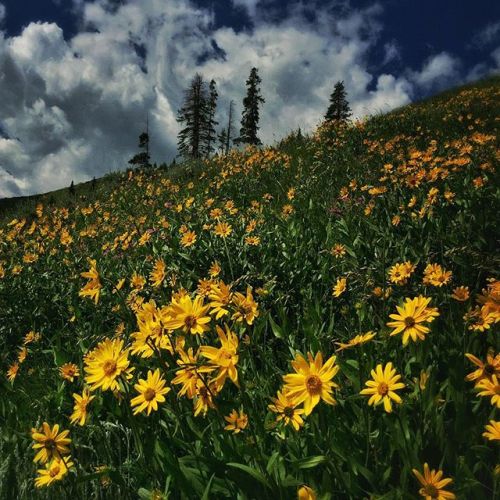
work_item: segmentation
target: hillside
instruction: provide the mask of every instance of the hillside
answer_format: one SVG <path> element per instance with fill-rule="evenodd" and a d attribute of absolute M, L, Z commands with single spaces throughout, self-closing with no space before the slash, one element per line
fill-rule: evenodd
<path fill-rule="evenodd" d="M 500 78 L 494 78 L 349 126 L 323 125 L 310 137 L 293 134 L 274 147 L 247 150 L 169 171 L 133 171 L 102 179 L 92 193 L 79 186 L 73 198 L 66 191 L 10 205 L 11 214 L 0 227 L 0 498 L 295 498 L 332 498 L 417 498 L 420 490 L 432 497 L 439 490 L 451 491 L 459 498 L 494 498 L 499 490 L 500 382 L 498 323 L 500 319 L 498 141 Z M 451 484 L 424 476 L 425 464 L 454 480 Z"/>

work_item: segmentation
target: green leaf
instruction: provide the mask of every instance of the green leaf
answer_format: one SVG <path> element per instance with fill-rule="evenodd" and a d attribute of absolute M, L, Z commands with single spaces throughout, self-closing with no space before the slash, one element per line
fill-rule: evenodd
<path fill-rule="evenodd" d="M 279 451 L 275 451 L 271 456 L 268 461 L 266 468 L 266 470 L 268 474 L 271 474 L 273 470 L 275 467 L 277 460 L 278 459 L 280 455 Z"/>
<path fill-rule="evenodd" d="M 272 330 L 275 337 L 282 339 L 284 336 L 282 328 L 277 325 L 274 321 L 270 315 L 269 316 L 269 320 L 271 327 Z"/>
<path fill-rule="evenodd" d="M 246 465 L 238 463 L 227 463 L 227 466 L 239 469 L 245 472 L 251 476 L 267 488 L 272 489 L 268 481 L 265 476 L 261 472 L 256 469 Z"/>
<path fill-rule="evenodd" d="M 209 482 L 208 482 L 203 494 L 201 498 L 201 500 L 209 500 L 209 495 L 213 481 L 215 477 L 215 472 L 210 478 Z"/>
<path fill-rule="evenodd" d="M 318 455 L 316 456 L 312 456 L 297 460 L 291 464 L 300 469 L 309 469 L 314 468 L 321 464 L 326 462 L 328 460 L 326 456 L 322 455 Z"/>
<path fill-rule="evenodd" d="M 151 500 L 152 494 L 152 492 L 144 488 L 140 488 L 138 491 L 138 495 L 141 500 Z"/>

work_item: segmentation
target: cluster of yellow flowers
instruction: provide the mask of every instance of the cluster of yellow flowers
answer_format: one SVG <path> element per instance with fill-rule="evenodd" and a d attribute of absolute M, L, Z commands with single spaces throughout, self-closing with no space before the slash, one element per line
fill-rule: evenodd
<path fill-rule="evenodd" d="M 331 405 L 336 404 L 332 394 L 333 389 L 339 387 L 332 379 L 340 369 L 335 363 L 336 357 L 332 356 L 324 364 L 322 352 L 318 352 L 314 358 L 311 353 L 307 353 L 307 360 L 299 353 L 291 364 L 296 372 L 283 376 L 284 385 L 282 389 L 273 400 L 273 404 L 269 405 L 269 409 L 277 414 L 277 422 L 282 421 L 287 425 L 292 425 L 296 431 L 304 424 L 302 415 L 308 416 L 317 404 L 322 400 Z M 303 404 L 303 408 L 297 407 Z"/>
<path fill-rule="evenodd" d="M 448 284 L 451 279 L 452 275 L 451 271 L 446 271 L 438 264 L 428 264 L 424 270 L 423 284 L 439 287 Z M 390 282 L 400 285 L 405 285 L 417 267 L 409 261 L 401 263 L 397 263 L 389 269 L 389 278 Z"/>
<path fill-rule="evenodd" d="M 491 404 L 498 409 L 500 408 L 500 353 L 495 354 L 491 348 L 484 362 L 472 354 L 466 352 L 466 357 L 477 367 L 474 371 L 467 375 L 466 380 L 474 383 L 479 396 L 491 398 Z M 483 435 L 490 440 L 496 440 L 500 441 L 500 421 L 490 420 L 490 425 L 486 425 L 486 431 Z"/>
<path fill-rule="evenodd" d="M 389 278 L 391 282 L 400 285 L 405 285 L 412 274 L 415 270 L 416 266 L 409 261 L 402 263 L 397 263 L 389 269 Z"/>
<path fill-rule="evenodd" d="M 18 348 L 17 360 L 11 364 L 7 370 L 7 377 L 10 382 L 13 382 L 17 376 L 21 365 L 25 362 L 29 354 L 28 345 L 33 343 L 37 343 L 41 338 L 41 334 L 32 330 L 30 330 L 24 337 L 22 346 Z"/>
<path fill-rule="evenodd" d="M 144 358 L 149 358 L 154 354 L 166 364 L 160 351 L 165 350 L 172 356 L 177 356 L 176 363 L 179 367 L 171 381 L 171 385 L 180 385 L 179 396 L 185 396 L 194 401 L 194 415 L 205 414 L 209 408 L 215 408 L 214 397 L 222 390 L 227 377 L 238 387 L 238 337 L 226 324 L 224 329 L 216 325 L 220 348 L 204 345 L 194 353 L 192 347 L 185 349 L 185 334 L 202 335 L 207 332 L 213 316 L 216 320 L 227 316 L 236 323 L 241 322 L 251 325 L 259 312 L 250 287 L 245 294 L 231 291 L 231 286 L 221 281 L 210 282 L 204 288 L 210 302 L 204 305 L 204 296 L 198 295 L 193 299 L 183 290 L 173 295 L 170 305 L 158 309 L 154 301 L 143 304 L 136 314 L 139 331 L 131 334 L 134 343 L 129 347 L 125 347 L 122 338 L 106 338 L 85 355 L 85 380 L 89 387 L 84 389 L 82 394 L 73 394 L 75 405 L 70 419 L 73 424 L 85 425 L 88 417 L 88 405 L 96 397 L 90 393 L 98 389 L 112 391 L 118 396 L 128 393 L 128 382 L 133 376 L 134 367 L 130 365 L 129 354 L 137 354 Z M 149 370 L 146 379 L 139 378 L 134 387 L 138 394 L 130 402 L 135 414 L 146 411 L 147 415 L 158 409 L 158 404 L 165 403 L 165 395 L 171 390 L 159 368 Z M 230 423 L 224 428 L 238 432 L 246 427 L 248 419 L 242 410 L 239 414 L 233 412 L 225 419 Z M 67 362 L 59 368 L 62 378 L 70 381 L 79 376 L 78 366 Z M 83 276 L 92 279 L 91 283 L 99 282 L 99 275 L 92 261 L 92 270 Z M 164 272 L 163 266 L 157 262 L 153 273 Z M 212 273 L 217 274 L 217 264 L 213 263 Z M 159 280 L 159 276 L 154 276 L 153 285 Z M 203 364 L 201 358 L 207 361 Z"/>
<path fill-rule="evenodd" d="M 477 306 L 473 309 L 468 311 L 464 318 L 465 320 L 473 320 L 468 329 L 483 332 L 491 328 L 491 325 L 498 323 L 500 320 L 500 281 L 495 279 L 491 278 L 487 286 L 477 298 Z"/>
<path fill-rule="evenodd" d="M 442 268 L 439 264 L 428 264 L 424 270 L 424 274 L 423 283 L 426 285 L 430 285 L 440 287 L 447 284 L 450 280 L 452 275 L 451 271 L 447 271 Z"/>
<path fill-rule="evenodd" d="M 36 452 L 34 460 L 35 463 L 39 462 L 46 465 L 43 469 L 38 469 L 38 476 L 35 480 L 35 485 L 39 488 L 50 485 L 56 481 L 62 480 L 74 464 L 71 460 L 70 451 L 68 447 L 72 440 L 68 438 L 69 432 L 67 429 L 59 433 L 59 425 L 55 424 L 52 428 L 44 421 L 40 429 L 33 428 L 31 432 L 32 439 L 36 442 L 31 446 Z"/>

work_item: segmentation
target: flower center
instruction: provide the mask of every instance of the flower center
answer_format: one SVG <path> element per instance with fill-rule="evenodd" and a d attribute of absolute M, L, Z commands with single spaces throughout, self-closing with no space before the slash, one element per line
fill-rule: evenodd
<path fill-rule="evenodd" d="M 434 499 L 437 498 L 439 493 L 437 489 L 434 485 L 430 484 L 427 484 L 423 489 L 424 493 Z"/>
<path fill-rule="evenodd" d="M 492 365 L 488 363 L 487 365 L 486 363 L 483 369 L 485 374 L 486 373 L 488 375 L 492 375 L 496 373 L 495 366 Z"/>
<path fill-rule="evenodd" d="M 230 361 L 232 358 L 232 353 L 230 352 L 224 348 L 223 347 L 220 351 L 219 356 L 221 361 Z"/>
<path fill-rule="evenodd" d="M 116 372 L 117 366 L 116 362 L 113 360 L 109 360 L 104 363 L 103 368 L 104 373 L 107 377 L 111 376 Z"/>
<path fill-rule="evenodd" d="M 406 317 L 404 321 L 406 327 L 413 327 L 415 324 L 415 319 L 412 317 Z"/>
<path fill-rule="evenodd" d="M 188 329 L 191 329 L 196 326 L 197 322 L 197 318 L 191 315 L 187 315 L 185 319 L 185 324 Z"/>
<path fill-rule="evenodd" d="M 321 393 L 322 387 L 322 382 L 320 378 L 316 375 L 309 375 L 306 379 L 306 385 L 308 392 L 312 395 L 317 395 Z"/>
<path fill-rule="evenodd" d="M 49 450 L 52 450 L 56 448 L 56 444 L 54 440 L 52 439 L 47 439 L 45 442 L 45 448 Z"/>
<path fill-rule="evenodd" d="M 294 408 L 288 406 L 284 408 L 283 413 L 287 418 L 293 418 L 294 414 Z"/>
<path fill-rule="evenodd" d="M 54 477 L 58 475 L 60 471 L 60 467 L 57 465 L 50 469 L 49 474 L 52 477 Z"/>
<path fill-rule="evenodd" d="M 387 384 L 388 383 L 383 382 L 379 383 L 379 384 L 377 389 L 379 394 L 382 396 L 384 396 L 388 394 L 389 388 Z"/>
<path fill-rule="evenodd" d="M 148 388 L 144 393 L 144 399 L 149 402 L 150 401 L 154 399 L 156 394 L 155 390 L 151 388 Z"/>

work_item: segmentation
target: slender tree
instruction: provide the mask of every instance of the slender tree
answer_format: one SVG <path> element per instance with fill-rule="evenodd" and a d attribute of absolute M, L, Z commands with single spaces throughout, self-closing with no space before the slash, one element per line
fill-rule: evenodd
<path fill-rule="evenodd" d="M 231 100 L 229 106 L 228 121 L 226 137 L 225 152 L 227 155 L 229 152 L 233 135 L 233 129 L 234 101 Z"/>
<path fill-rule="evenodd" d="M 218 123 L 215 118 L 218 94 L 216 88 L 216 82 L 212 79 L 210 82 L 208 92 L 208 99 L 206 109 L 206 116 L 203 122 L 203 143 L 202 148 L 204 156 L 209 157 L 214 150 L 217 137 L 215 127 Z"/>
<path fill-rule="evenodd" d="M 201 158 L 204 152 L 204 139 L 206 136 L 206 124 L 209 106 L 208 105 L 209 101 L 205 85 L 202 76 L 197 73 L 193 78 L 189 87 L 185 92 L 183 107 L 178 111 L 177 121 L 184 125 L 178 135 L 178 150 L 180 155 L 186 158 Z"/>
<path fill-rule="evenodd" d="M 230 100 L 227 127 L 222 129 L 218 136 L 219 144 L 219 149 L 223 154 L 228 154 L 231 147 L 231 143 L 233 140 L 233 131 L 234 127 L 233 123 L 234 109 L 234 101 Z"/>
<path fill-rule="evenodd" d="M 249 78 L 246 82 L 247 88 L 247 92 L 246 96 L 243 100 L 243 110 L 241 122 L 240 135 L 234 142 L 242 144 L 261 145 L 262 143 L 257 134 L 259 127 L 259 105 L 265 102 L 260 93 L 260 87 L 261 79 L 258 74 L 258 70 L 254 66 L 251 70 Z"/>
<path fill-rule="evenodd" d="M 221 153 L 226 153 L 227 133 L 227 129 L 223 128 L 218 135 L 219 146 L 218 148 Z"/>
<path fill-rule="evenodd" d="M 348 103 L 345 89 L 343 81 L 338 81 L 335 85 L 332 93 L 330 96 L 330 103 L 329 107 L 325 116 L 325 120 L 339 122 L 344 122 L 348 120 L 351 115 L 351 110 Z"/>
<path fill-rule="evenodd" d="M 135 155 L 129 160 L 129 164 L 141 167 L 146 167 L 150 166 L 149 141 L 149 132 L 148 121 L 147 119 L 146 127 L 146 131 L 141 133 L 139 137 L 139 146 L 140 152 Z"/>

